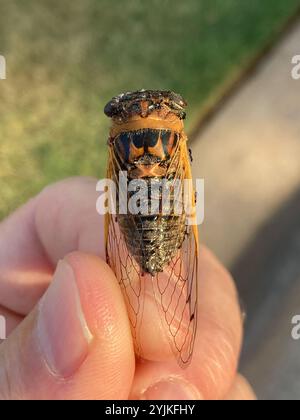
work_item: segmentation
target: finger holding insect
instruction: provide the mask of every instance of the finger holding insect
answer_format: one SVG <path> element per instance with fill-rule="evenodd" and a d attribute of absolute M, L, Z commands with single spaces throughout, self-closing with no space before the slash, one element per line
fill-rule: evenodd
<path fill-rule="evenodd" d="M 131 398 L 145 398 L 150 399 L 155 396 L 152 392 L 156 392 L 158 386 L 162 392 L 161 384 L 168 384 L 168 394 L 171 389 L 186 389 L 193 394 L 195 398 L 212 399 L 224 399 L 231 387 L 236 374 L 240 351 L 242 335 L 242 318 L 235 287 L 231 277 L 211 253 L 206 248 L 201 247 L 199 262 L 199 276 L 201 280 L 199 286 L 199 301 L 198 324 L 193 357 L 190 365 L 185 369 L 181 369 L 170 354 L 168 361 L 165 357 L 167 344 L 160 340 L 162 358 L 160 362 L 151 360 L 141 360 L 138 364 L 132 391 Z M 159 355 L 157 350 L 155 356 Z M 150 348 L 148 348 L 150 357 Z M 146 341 L 150 341 L 150 337 Z"/>

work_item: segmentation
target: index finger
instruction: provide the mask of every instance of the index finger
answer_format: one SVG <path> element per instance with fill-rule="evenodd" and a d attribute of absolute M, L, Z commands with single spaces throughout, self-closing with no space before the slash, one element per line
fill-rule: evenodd
<path fill-rule="evenodd" d="M 41 193 L 30 201 L 0 224 L 0 305 L 4 306 L 14 312 L 25 315 L 31 310 L 48 286 L 57 262 L 69 253 L 77 250 L 100 256 L 104 258 L 105 254 L 103 235 L 103 218 L 97 214 L 96 209 L 97 194 L 96 189 L 96 180 L 91 178 L 71 178 L 48 187 Z"/>

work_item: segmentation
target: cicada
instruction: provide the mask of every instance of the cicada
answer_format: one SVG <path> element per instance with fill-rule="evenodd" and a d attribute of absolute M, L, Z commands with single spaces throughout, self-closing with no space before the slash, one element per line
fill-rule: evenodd
<path fill-rule="evenodd" d="M 151 288 L 165 333 L 178 362 L 183 368 L 191 362 L 197 326 L 198 249 L 198 233 L 195 218 L 195 194 L 193 188 L 188 197 L 191 211 L 187 212 L 183 206 L 184 198 L 183 189 L 179 185 L 192 180 L 189 150 L 187 146 L 187 137 L 184 131 L 184 123 L 186 102 L 181 96 L 170 91 L 141 90 L 122 94 L 113 98 L 106 106 L 104 112 L 112 121 L 108 142 L 109 152 L 109 159 L 107 175 L 116 185 L 116 202 L 115 211 L 106 214 L 106 244 L 107 262 L 115 273 L 121 287 L 126 302 L 137 354 L 143 356 L 142 339 L 140 335 L 146 293 Z M 135 194 L 140 193 L 143 188 L 143 193 L 135 202 L 138 208 L 131 204 Z M 126 188 L 133 184 L 138 185 L 140 189 Z"/>

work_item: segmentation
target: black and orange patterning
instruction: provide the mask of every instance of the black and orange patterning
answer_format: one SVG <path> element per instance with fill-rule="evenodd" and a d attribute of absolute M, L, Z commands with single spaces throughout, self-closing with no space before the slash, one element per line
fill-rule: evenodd
<path fill-rule="evenodd" d="M 163 213 L 160 205 L 161 214 L 125 214 L 107 215 L 106 224 L 106 236 L 107 260 L 119 280 L 127 305 L 137 352 L 142 355 L 142 338 L 139 334 L 143 314 L 145 291 L 151 283 L 163 325 L 176 358 L 181 366 L 187 366 L 191 360 L 196 332 L 197 317 L 198 238 L 196 225 L 187 224 L 187 214 Z M 187 138 L 184 132 L 185 102 L 181 96 L 169 91 L 159 91 L 144 90 L 135 92 L 122 94 L 112 99 L 105 107 L 105 114 L 113 120 L 108 143 L 109 152 L 108 177 L 117 184 L 117 201 L 130 199 L 130 191 L 124 196 L 118 186 L 120 171 L 127 171 L 128 182 L 134 179 L 143 179 L 149 188 L 163 179 L 171 192 L 174 181 L 191 179 L 190 157 L 187 146 Z M 179 198 L 174 193 L 170 195 L 172 206 Z M 158 201 L 161 201 L 161 189 L 158 189 Z M 195 198 L 193 193 L 191 199 L 194 205 Z"/>

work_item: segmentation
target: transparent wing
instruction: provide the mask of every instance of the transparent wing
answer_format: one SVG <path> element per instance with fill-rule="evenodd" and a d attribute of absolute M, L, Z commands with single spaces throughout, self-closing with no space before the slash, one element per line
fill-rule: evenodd
<path fill-rule="evenodd" d="M 153 279 L 153 287 L 154 293 L 164 329 L 167 332 L 169 341 L 174 354 L 179 364 L 183 367 L 188 366 L 192 357 L 197 327 L 198 272 L 198 264 L 197 241 L 193 227 L 189 227 L 184 242 L 176 257 L 172 261 L 163 273 L 158 273 Z"/>
<path fill-rule="evenodd" d="M 125 238 L 120 229 L 117 219 L 117 215 L 106 214 L 106 246 L 107 262 L 115 273 L 124 297 L 131 325 L 132 334 L 134 341 L 136 354 L 142 357 L 142 352 L 141 345 L 142 341 L 139 335 L 141 327 L 144 309 L 145 284 L 141 270 L 139 265 L 130 253 L 126 244 Z M 117 157 L 111 147 L 110 153 L 107 177 L 113 180 L 118 186 L 118 175 L 121 168 Z M 126 196 L 120 196 L 118 200 L 127 200 Z"/>
<path fill-rule="evenodd" d="M 119 282 L 125 301 L 131 325 L 132 333 L 135 344 L 136 351 L 139 356 L 142 356 L 142 351 L 141 346 L 142 340 L 139 334 L 143 315 L 145 291 L 145 282 L 139 266 L 128 250 L 127 246 L 116 219 L 113 216 L 109 215 L 108 220 L 107 257 L 107 261 L 114 272 Z"/>
<path fill-rule="evenodd" d="M 198 291 L 198 232 L 196 222 L 196 216 L 193 212 L 192 217 L 195 224 L 186 225 L 186 234 L 182 245 L 177 254 L 166 268 L 163 273 L 158 273 L 153 279 L 153 285 L 154 293 L 158 306 L 164 328 L 168 332 L 168 336 L 171 347 L 178 362 L 183 367 L 187 367 L 191 361 L 197 329 Z M 174 163 L 171 163 L 170 168 L 175 169 L 175 179 L 188 180 L 192 179 L 188 150 L 185 141 L 183 141 L 174 156 Z M 191 211 L 195 212 L 195 194 L 192 188 L 189 192 L 188 199 Z"/>

